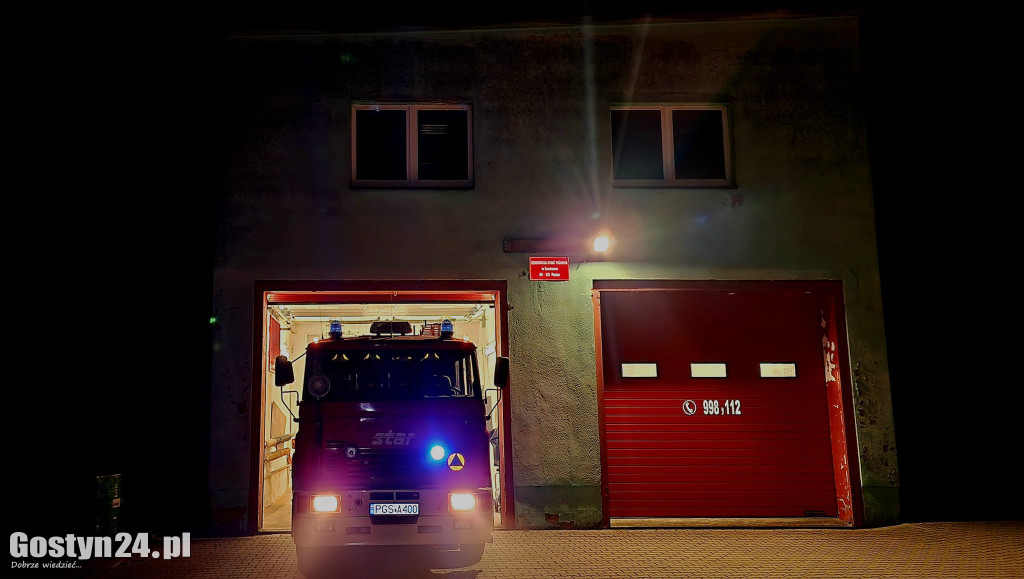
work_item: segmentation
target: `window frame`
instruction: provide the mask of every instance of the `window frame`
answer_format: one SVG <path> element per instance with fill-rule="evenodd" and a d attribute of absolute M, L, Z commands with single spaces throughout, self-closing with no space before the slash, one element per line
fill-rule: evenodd
<path fill-rule="evenodd" d="M 394 102 L 356 101 L 351 105 L 351 181 L 353 187 L 371 188 L 474 188 L 473 135 L 472 104 L 464 102 Z M 401 180 L 360 179 L 357 172 L 357 110 L 406 110 L 405 151 L 407 179 Z M 418 114 L 420 110 L 466 110 L 467 119 L 467 179 L 435 180 L 419 179 L 418 130 Z"/>
<path fill-rule="evenodd" d="M 661 128 L 662 160 L 663 175 L 667 177 L 660 179 L 615 179 L 615 143 L 611 141 L 611 158 L 610 169 L 612 186 L 617 188 L 630 187 L 663 187 L 698 188 L 735 187 L 734 181 L 731 139 L 731 124 L 728 104 L 720 103 L 611 103 L 609 110 L 609 121 L 612 122 L 612 111 L 630 110 L 655 111 L 660 112 Z M 674 140 L 672 124 L 672 112 L 676 110 L 718 110 L 722 112 L 723 148 L 725 171 L 725 179 L 676 179 Z"/>

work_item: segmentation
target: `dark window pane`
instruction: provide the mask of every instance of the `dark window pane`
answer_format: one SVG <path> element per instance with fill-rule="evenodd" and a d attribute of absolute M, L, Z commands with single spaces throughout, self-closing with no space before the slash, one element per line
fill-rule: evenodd
<path fill-rule="evenodd" d="M 613 170 L 615 179 L 664 179 L 661 134 L 661 111 L 639 110 L 612 110 Z"/>
<path fill-rule="evenodd" d="M 357 162 L 356 178 L 362 180 L 407 180 L 406 151 L 405 145 L 406 133 L 406 110 L 356 110 L 356 158 Z"/>
<path fill-rule="evenodd" d="M 467 110 L 419 110 L 418 115 L 418 140 L 419 180 L 468 180 L 468 159 Z"/>
<path fill-rule="evenodd" d="M 673 110 L 672 115 L 674 154 L 676 179 L 725 179 L 725 155 L 723 137 L 723 115 L 721 110 Z"/>

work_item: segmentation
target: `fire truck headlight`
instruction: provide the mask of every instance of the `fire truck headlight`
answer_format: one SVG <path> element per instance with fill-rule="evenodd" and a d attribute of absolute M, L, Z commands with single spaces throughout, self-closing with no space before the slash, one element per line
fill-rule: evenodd
<path fill-rule="evenodd" d="M 311 502 L 312 512 L 317 513 L 335 513 L 340 512 L 341 500 L 340 495 L 313 495 L 311 498 Z"/>
<path fill-rule="evenodd" d="M 430 452 L 430 456 L 433 460 L 438 461 L 442 460 L 446 455 L 446 451 L 442 445 L 436 445 L 431 448 Z"/>
<path fill-rule="evenodd" d="M 467 493 L 451 493 L 449 497 L 451 509 L 455 511 L 468 511 L 476 509 L 477 499 L 475 494 Z"/>

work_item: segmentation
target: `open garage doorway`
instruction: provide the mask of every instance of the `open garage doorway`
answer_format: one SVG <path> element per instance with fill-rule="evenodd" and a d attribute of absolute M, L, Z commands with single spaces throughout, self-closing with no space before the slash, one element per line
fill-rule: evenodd
<path fill-rule="evenodd" d="M 308 344 L 327 338 L 331 320 L 341 321 L 344 338 L 369 335 L 372 323 L 379 321 L 409 322 L 413 335 L 436 335 L 442 320 L 451 320 L 455 327 L 454 337 L 475 343 L 485 406 L 491 417 L 486 426 L 491 433 L 490 473 L 493 490 L 495 528 L 509 528 L 513 520 L 511 491 L 510 400 L 508 387 L 499 395 L 492 385 L 496 357 L 507 356 L 507 316 L 505 282 L 456 282 L 307 282 L 258 282 L 256 294 L 259 376 L 254 376 L 254 413 L 250 503 L 250 532 L 288 532 L 291 528 L 291 468 L 305 365 L 303 355 Z M 294 361 L 295 383 L 282 388 L 275 386 L 273 360 L 280 354 Z"/>

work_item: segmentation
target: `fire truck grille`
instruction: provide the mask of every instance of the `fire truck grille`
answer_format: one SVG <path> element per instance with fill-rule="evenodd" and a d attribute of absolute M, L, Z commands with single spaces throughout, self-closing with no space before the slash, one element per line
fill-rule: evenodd
<path fill-rule="evenodd" d="M 337 476 L 344 485 L 356 488 L 374 488 L 379 489 L 421 486 L 425 483 L 422 452 L 408 450 L 360 448 L 356 457 L 352 459 L 342 456 L 331 456 L 331 453 L 326 453 L 325 467 Z"/>

